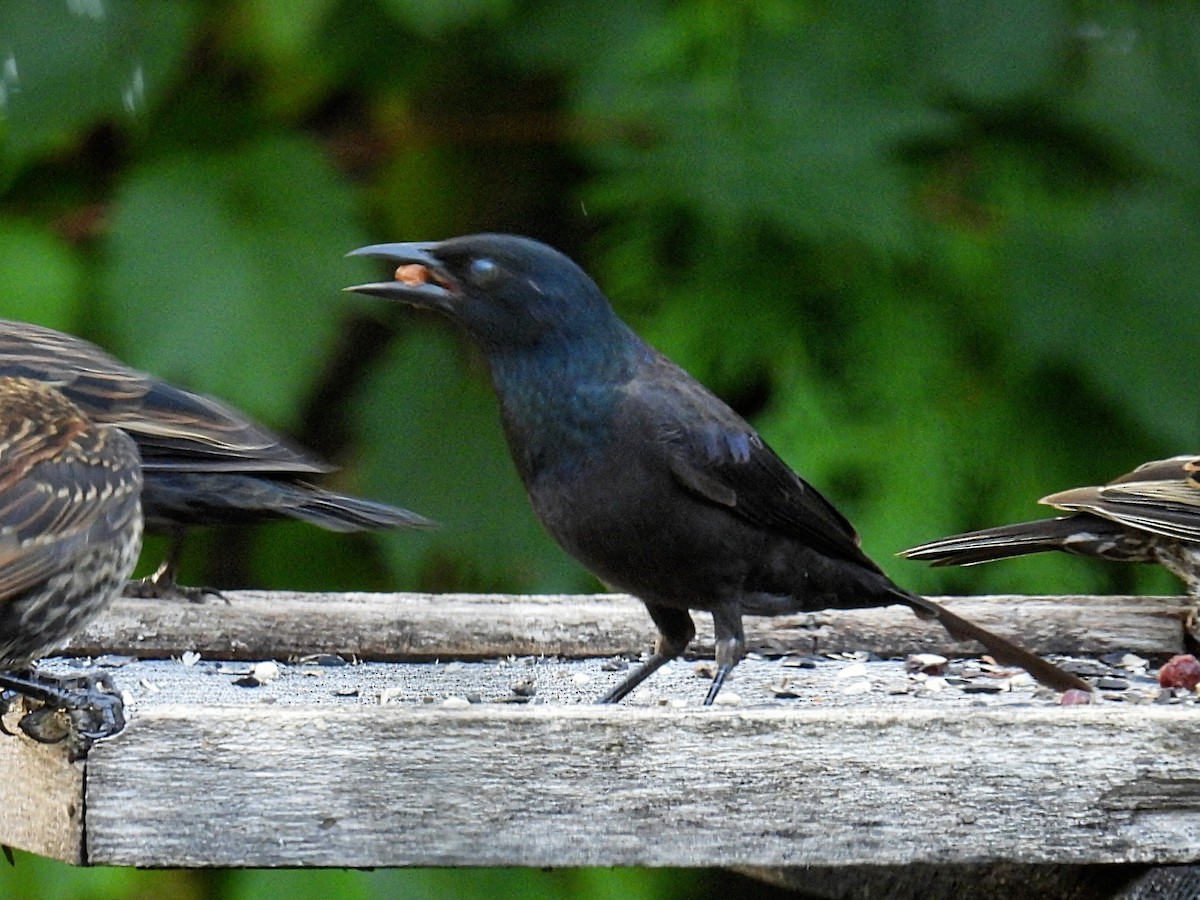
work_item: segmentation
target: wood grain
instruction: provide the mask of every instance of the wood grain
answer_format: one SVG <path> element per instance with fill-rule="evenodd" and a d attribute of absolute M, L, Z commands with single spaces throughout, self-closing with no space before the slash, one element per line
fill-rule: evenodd
<path fill-rule="evenodd" d="M 286 658 L 320 652 L 341 653 L 371 660 L 471 659 L 517 655 L 605 656 L 643 651 L 652 645 L 656 633 L 641 603 L 624 595 L 523 596 L 444 594 L 311 594 L 247 591 L 227 593 L 229 603 L 121 599 L 71 644 L 74 654 L 118 653 L 159 658 L 194 649 L 207 657 L 234 659 Z M 965 598 L 937 598 L 959 614 L 1010 637 L 1037 653 L 1102 653 L 1125 649 L 1145 655 L 1179 653 L 1183 645 L 1183 597 L 990 596 Z M 746 617 L 746 629 L 750 650 L 771 653 L 815 653 L 871 650 L 886 657 L 929 650 L 967 656 L 980 652 L 975 645 L 954 642 L 939 626 L 918 619 L 905 607 L 823 612 L 768 618 Z M 711 617 L 697 614 L 698 636 L 692 650 L 712 655 Z"/>
<path fill-rule="evenodd" d="M 279 706 L 216 709 L 158 706 L 137 716 L 123 734 L 94 748 L 87 764 L 88 854 L 91 862 L 147 866 L 408 866 L 729 866 L 780 866 L 995 862 L 1051 863 L 1190 862 L 1200 857 L 1200 717 L 1180 709 L 1008 707 L 1001 710 L 861 709 L 692 710 L 579 707 L 437 707 L 288 708 Z"/>
<path fill-rule="evenodd" d="M 0 735 L 0 771 L 6 775 L 0 779 L 0 842 L 13 847 L 76 864 L 85 863 L 83 783 L 85 767 L 83 761 L 69 762 L 65 744 L 51 745 L 41 744 L 24 737 Z M 9 729 L 14 729 L 21 711 L 16 711 L 4 720 Z"/>
<path fill-rule="evenodd" d="M 798 670 L 777 659 L 748 658 L 726 692 L 742 694 L 741 706 L 699 709 L 705 686 L 690 664 L 672 663 L 617 709 L 590 704 L 610 681 L 621 678 L 602 658 L 646 651 L 655 636 L 641 603 L 620 595 L 565 597 L 235 592 L 227 604 L 123 599 L 76 642 L 76 652 L 126 654 L 147 660 L 110 669 L 130 701 L 127 729 L 92 748 L 85 762 L 69 763 L 64 749 L 0 735 L 0 758 L 11 776 L 0 789 L 0 842 L 74 862 L 146 866 L 645 865 L 760 867 L 794 879 L 808 867 L 919 866 L 970 873 L 968 866 L 1166 864 L 1200 861 L 1200 721 L 1195 705 L 1155 706 L 1153 680 L 1143 674 L 1093 708 L 1063 708 L 1028 685 L 992 695 L 913 686 L 900 662 L 871 662 L 855 686 L 836 659 Z M 946 600 L 956 611 L 1043 652 L 1169 654 L 1183 648 L 1180 598 L 984 597 Z M 900 607 L 747 620 L 752 646 L 775 654 L 872 650 L 887 657 L 925 649 L 974 654 Z M 279 679 L 256 689 L 238 686 L 249 665 L 214 661 L 303 658 L 319 652 L 386 661 L 362 666 L 283 665 Z M 508 706 L 516 681 L 536 680 L 535 706 Z M 712 652 L 709 617 L 699 616 L 698 653 Z M 791 679 L 799 699 L 778 700 L 771 685 Z M 487 702 L 452 709 L 442 701 L 474 693 Z M 187 649 L 201 652 L 200 663 L 170 662 Z"/>

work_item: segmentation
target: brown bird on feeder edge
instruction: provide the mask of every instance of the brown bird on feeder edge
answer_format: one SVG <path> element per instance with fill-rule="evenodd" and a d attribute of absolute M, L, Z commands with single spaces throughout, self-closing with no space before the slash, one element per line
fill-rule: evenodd
<path fill-rule="evenodd" d="M 223 402 L 173 386 L 128 366 L 93 344 L 73 336 L 28 323 L 0 320 L 0 374 L 24 377 L 51 384 L 95 422 L 116 426 L 133 438 L 141 455 L 145 481 L 142 497 L 146 529 L 172 537 L 168 555 L 156 573 L 141 584 L 139 593 L 154 595 L 181 594 L 195 599 L 207 591 L 177 587 L 176 578 L 184 534 L 188 527 L 259 522 L 285 518 L 298 519 L 331 531 L 348 532 L 382 529 L 431 527 L 433 522 L 405 509 L 330 491 L 313 484 L 311 480 L 333 468 Z"/>
<path fill-rule="evenodd" d="M 1200 456 L 1186 455 L 1146 463 L 1102 486 L 1081 487 L 1049 495 L 1038 501 L 1073 514 L 979 530 L 930 541 L 899 553 L 906 558 L 928 561 L 935 566 L 968 565 L 1052 550 L 1112 561 L 1160 564 L 1183 581 L 1194 605 L 1185 625 L 1194 641 L 1200 638 Z"/>
<path fill-rule="evenodd" d="M 44 710 L 66 709 L 85 740 L 118 730 L 124 724 L 119 696 L 107 678 L 56 680 L 36 673 L 22 674 L 35 660 L 61 647 L 124 589 L 141 547 L 143 521 L 139 501 L 143 480 L 136 443 L 119 429 L 94 422 L 53 387 L 28 378 L 0 377 L 0 686 L 5 692 L 4 713 L 15 692 L 47 704 Z M 42 709 L 23 717 L 20 727 L 33 737 L 44 740 Z"/>

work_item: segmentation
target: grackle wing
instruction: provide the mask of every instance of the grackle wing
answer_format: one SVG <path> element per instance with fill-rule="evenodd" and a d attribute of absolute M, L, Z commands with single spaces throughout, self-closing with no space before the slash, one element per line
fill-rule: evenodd
<path fill-rule="evenodd" d="M 678 366 L 661 356 L 626 389 L 649 415 L 659 442 L 669 449 L 669 464 L 676 479 L 689 491 L 729 510 L 753 525 L 786 534 L 832 558 L 847 560 L 879 572 L 877 565 L 861 551 L 859 536 L 849 522 L 822 494 L 792 471 L 743 418 L 719 400 Z"/>

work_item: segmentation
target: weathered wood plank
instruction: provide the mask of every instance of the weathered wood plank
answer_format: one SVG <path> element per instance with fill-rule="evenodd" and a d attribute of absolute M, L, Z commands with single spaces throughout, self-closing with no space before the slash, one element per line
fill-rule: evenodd
<path fill-rule="evenodd" d="M 0 843 L 75 864 L 84 863 L 84 809 L 83 796 L 84 762 L 69 762 L 65 745 L 44 745 L 25 738 L 0 735 L 0 772 L 6 773 L 0 780 Z M 6 718 L 6 725 L 14 727 L 18 714 Z"/>
<path fill-rule="evenodd" d="M 142 709 L 121 735 L 92 748 L 87 781 L 88 856 L 91 862 L 148 866 L 279 865 L 776 866 L 1002 862 L 1049 863 L 1192 862 L 1200 857 L 1200 718 L 1190 709 L 1151 707 L 952 709 L 947 708 L 682 710 L 582 706 L 360 707 L 247 706 L 210 709 L 161 705 Z"/>
<path fill-rule="evenodd" d="M 123 599 L 72 643 L 73 652 L 83 656 L 109 652 L 155 658 L 193 649 L 208 657 L 242 659 L 284 658 L 320 652 L 341 653 L 374 660 L 466 659 L 518 655 L 606 656 L 641 651 L 651 646 L 656 634 L 642 604 L 624 595 L 544 596 L 392 594 L 311 594 L 246 591 L 228 593 L 230 604 Z M 1050 597 L 994 596 L 940 599 L 961 614 L 1040 653 L 1103 653 L 1120 649 L 1145 654 L 1179 653 L 1183 645 L 1183 597 Z M 824 612 L 772 618 L 747 617 L 746 630 L 751 649 L 775 653 L 841 652 L 869 649 L 885 657 L 929 650 L 969 656 L 979 651 L 974 645 L 954 643 L 939 626 L 918 619 L 904 607 Z M 698 636 L 693 648 L 702 654 L 712 652 L 711 619 L 697 614 Z"/>
<path fill-rule="evenodd" d="M 1 789 L 0 841 L 72 861 L 140 865 L 538 865 L 816 866 L 1010 863 L 1170 863 L 1200 860 L 1200 763 L 1187 754 L 1200 728 L 1195 708 L 1146 705 L 1157 690 L 1143 673 L 1094 709 L 1063 709 L 1028 685 L 985 697 L 911 681 L 900 663 L 872 663 L 856 678 L 842 677 L 840 661 L 795 670 L 778 660 L 749 659 L 737 670 L 725 698 L 743 697 L 737 708 L 696 709 L 706 687 L 689 663 L 672 663 L 616 710 L 589 705 L 620 674 L 599 658 L 646 650 L 654 633 L 640 602 L 621 596 L 310 595 L 238 592 L 225 604 L 123 600 L 76 645 L 81 650 L 163 658 L 198 649 L 205 659 L 195 666 L 149 660 L 111 670 L 130 700 L 128 729 L 93 748 L 86 763 L 67 763 L 63 749 L 0 738 L 0 759 L 22 776 Z M 956 610 L 1043 651 L 1175 653 L 1183 646 L 1179 598 L 951 598 Z M 927 649 L 971 652 L 902 608 L 750 620 L 757 649 L 780 653 L 870 649 L 888 656 Z M 237 686 L 246 665 L 208 662 L 209 658 L 286 659 L 320 652 L 389 660 L 443 660 L 442 664 L 283 667 L 280 679 L 257 689 Z M 516 707 L 488 701 L 514 700 L 513 686 L 522 680 L 536 683 L 535 706 Z M 458 709 L 441 706 L 443 698 L 477 695 L 486 703 Z M 712 651 L 709 621 L 701 615 L 700 653 Z M 781 679 L 799 700 L 776 699 Z M 446 665 L 444 660 L 491 658 L 502 661 Z"/>

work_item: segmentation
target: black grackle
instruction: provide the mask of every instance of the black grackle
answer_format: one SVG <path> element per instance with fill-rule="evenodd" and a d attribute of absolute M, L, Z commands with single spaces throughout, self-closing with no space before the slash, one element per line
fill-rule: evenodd
<path fill-rule="evenodd" d="M 569 258 L 534 240 L 507 235 L 477 235 L 433 243 L 382 244 L 352 252 L 397 263 L 396 280 L 354 287 L 349 290 L 437 310 L 464 328 L 485 352 L 509 448 L 537 515 L 556 541 L 604 582 L 643 600 L 660 633 L 654 654 L 602 699 L 616 703 L 656 670 L 682 652 L 695 634 L 689 609 L 706 610 L 713 615 L 718 669 L 705 703 L 711 703 L 745 650 L 742 616 L 906 604 L 920 616 L 938 619 L 955 638 L 978 640 L 998 660 L 1023 667 L 1042 683 L 1058 690 L 1089 689 L 1080 679 L 895 584 L 861 551 L 855 530 L 826 499 L 789 469 L 747 422 L 671 361 L 641 340 L 614 312 L 596 284 Z"/>

